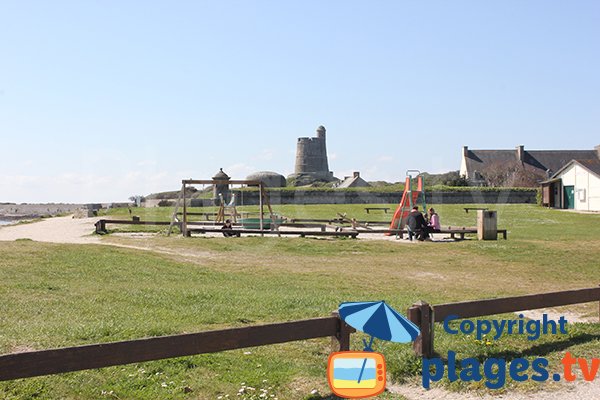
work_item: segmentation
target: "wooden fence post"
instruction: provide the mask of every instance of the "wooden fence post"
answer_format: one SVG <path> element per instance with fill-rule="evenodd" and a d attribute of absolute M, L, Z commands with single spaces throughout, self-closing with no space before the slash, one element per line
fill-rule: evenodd
<path fill-rule="evenodd" d="M 104 219 L 100 219 L 95 223 L 96 233 L 100 234 L 105 233 L 106 233 L 106 222 Z"/>
<path fill-rule="evenodd" d="M 408 319 L 420 328 L 420 334 L 414 342 L 413 347 L 414 351 L 420 356 L 425 357 L 431 357 L 434 353 L 434 332 L 433 325 L 434 321 L 433 310 L 429 304 L 423 301 L 416 302 L 408 310 Z"/>
<path fill-rule="evenodd" d="M 356 332 L 356 330 L 344 322 L 339 316 L 338 311 L 333 311 L 331 315 L 337 318 L 339 322 L 337 334 L 332 338 L 332 351 L 350 351 L 350 334 Z"/>

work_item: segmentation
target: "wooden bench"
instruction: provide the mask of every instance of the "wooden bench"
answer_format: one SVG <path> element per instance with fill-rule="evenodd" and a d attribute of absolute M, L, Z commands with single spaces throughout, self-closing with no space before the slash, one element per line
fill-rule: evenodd
<path fill-rule="evenodd" d="M 390 208 L 388 207 L 365 207 L 365 211 L 366 211 L 368 215 L 370 212 L 370 210 L 383 210 L 387 215 L 387 213 Z"/>
<path fill-rule="evenodd" d="M 166 225 L 166 226 L 170 225 L 170 222 L 164 221 L 142 221 L 138 219 L 128 220 L 118 220 L 102 219 L 98 220 L 95 224 L 95 232 L 99 234 L 107 233 L 106 225 L 109 224 L 134 225 Z M 179 223 L 175 224 L 179 226 Z"/>
<path fill-rule="evenodd" d="M 313 223 L 282 223 L 277 225 L 280 227 L 303 228 L 319 228 L 321 232 L 322 231 L 325 231 L 327 225 L 323 224 Z"/>
<path fill-rule="evenodd" d="M 269 235 L 297 235 L 301 237 L 312 236 L 348 237 L 355 239 L 358 236 L 359 232 L 354 230 L 342 231 L 335 232 L 329 231 L 275 231 L 251 229 L 234 229 L 228 230 L 226 232 L 239 237 L 242 234 Z M 191 233 L 223 233 L 225 230 L 212 228 L 192 228 L 187 230 L 188 236 L 191 236 Z"/>
<path fill-rule="evenodd" d="M 466 234 L 477 234 L 477 228 L 445 228 L 447 229 L 442 229 L 435 234 L 450 234 L 451 239 L 456 239 L 457 234 L 460 240 L 464 240 Z M 498 229 L 496 234 L 500 235 L 501 234 L 504 240 L 507 240 L 507 229 Z M 403 234 L 408 233 L 406 230 L 398 231 L 399 238 L 403 238 Z"/>
<path fill-rule="evenodd" d="M 346 223 L 343 219 L 339 218 L 325 219 L 307 219 L 293 218 L 289 220 L 292 223 L 317 223 L 338 224 L 342 224 Z M 389 221 L 383 221 L 361 220 L 355 221 L 360 224 L 379 225 L 384 226 L 388 226 L 390 225 Z"/>
<path fill-rule="evenodd" d="M 187 216 L 204 216 L 206 221 L 212 221 L 208 218 L 210 217 L 214 217 L 218 215 L 218 213 L 216 212 L 186 212 Z M 230 217 L 234 217 L 232 213 L 225 213 L 225 216 Z M 235 216 L 236 217 L 241 217 L 241 213 L 237 213 Z M 183 215 L 183 213 L 178 211 L 177 215 Z"/>
<path fill-rule="evenodd" d="M 480 210 L 487 211 L 488 209 L 489 208 L 475 207 L 464 207 L 465 212 L 468 213 L 469 213 L 469 210 Z"/>

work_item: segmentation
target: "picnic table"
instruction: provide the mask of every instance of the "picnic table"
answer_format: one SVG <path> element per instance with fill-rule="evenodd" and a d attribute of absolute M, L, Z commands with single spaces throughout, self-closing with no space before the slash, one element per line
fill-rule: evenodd
<path fill-rule="evenodd" d="M 469 210 L 482 210 L 487 211 L 488 209 L 489 208 L 477 207 L 464 207 L 465 212 L 468 213 L 469 213 Z"/>
<path fill-rule="evenodd" d="M 381 210 L 385 212 L 387 215 L 387 213 L 390 208 L 388 207 L 365 207 L 365 211 L 366 211 L 368 215 L 370 212 L 370 210 Z"/>

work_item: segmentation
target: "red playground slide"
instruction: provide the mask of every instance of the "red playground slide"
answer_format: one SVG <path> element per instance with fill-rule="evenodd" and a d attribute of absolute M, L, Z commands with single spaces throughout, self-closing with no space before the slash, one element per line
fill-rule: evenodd
<path fill-rule="evenodd" d="M 423 192 L 423 180 L 421 176 L 417 176 L 417 186 L 416 190 L 412 190 L 411 177 L 407 176 L 406 178 L 404 191 L 400 202 L 393 216 L 389 230 L 403 229 L 407 218 L 413 206 L 417 204 L 420 196 Z M 386 233 L 386 236 L 391 236 L 393 233 Z"/>

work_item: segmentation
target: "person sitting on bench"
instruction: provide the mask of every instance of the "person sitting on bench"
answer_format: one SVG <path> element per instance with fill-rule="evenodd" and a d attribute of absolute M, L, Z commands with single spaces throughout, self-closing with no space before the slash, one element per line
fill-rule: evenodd
<path fill-rule="evenodd" d="M 440 221 L 439 216 L 435 211 L 434 208 L 430 208 L 429 211 L 429 220 L 427 229 L 428 233 L 440 233 L 441 229 Z"/>
<path fill-rule="evenodd" d="M 420 211 L 418 210 L 418 206 L 414 206 L 408 216 L 407 222 L 407 226 L 409 238 L 412 242 L 413 235 L 417 237 L 419 241 L 423 241 L 430 236 L 427 231 L 427 224 L 424 217 Z"/>
<path fill-rule="evenodd" d="M 223 236 L 228 237 L 236 236 L 236 234 L 228 231 L 231 231 L 233 228 L 231 221 L 232 220 L 227 219 L 221 229 L 223 230 Z"/>

